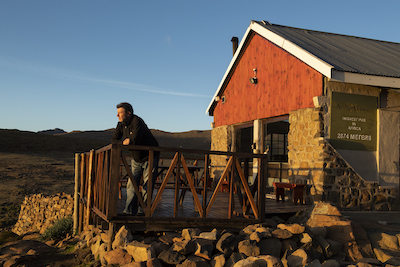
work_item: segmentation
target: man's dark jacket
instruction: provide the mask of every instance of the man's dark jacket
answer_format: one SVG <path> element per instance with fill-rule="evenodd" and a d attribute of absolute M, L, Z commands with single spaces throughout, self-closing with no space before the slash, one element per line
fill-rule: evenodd
<path fill-rule="evenodd" d="M 133 114 L 125 121 L 118 123 L 115 131 L 112 138 L 112 144 L 122 144 L 124 139 L 129 138 L 130 140 L 130 145 L 159 146 L 157 141 L 148 128 L 144 121 L 138 116 Z M 136 162 L 145 162 L 148 158 L 148 151 L 138 151 L 134 150 L 136 151 L 131 151 L 133 157 Z M 155 155 L 159 155 L 158 151 Z"/>

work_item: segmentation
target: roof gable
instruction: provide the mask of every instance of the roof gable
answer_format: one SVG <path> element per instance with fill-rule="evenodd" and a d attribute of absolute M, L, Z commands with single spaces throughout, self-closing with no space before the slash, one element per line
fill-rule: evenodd
<path fill-rule="evenodd" d="M 367 85 L 395 88 L 400 88 L 400 44 L 376 40 L 330 33 L 307 30 L 271 24 L 267 22 L 252 21 L 241 41 L 219 85 L 217 90 L 208 107 L 206 113 L 212 114 L 216 98 L 223 89 L 229 77 L 234 70 L 235 63 L 240 60 L 240 56 L 246 48 L 246 44 L 253 33 L 255 32 L 299 59 L 333 81 L 362 84 Z"/>

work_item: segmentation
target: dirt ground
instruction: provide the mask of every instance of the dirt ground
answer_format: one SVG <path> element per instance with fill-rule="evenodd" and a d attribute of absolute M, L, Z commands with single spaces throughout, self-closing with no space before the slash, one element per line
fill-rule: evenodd
<path fill-rule="evenodd" d="M 62 152 L 51 152 L 31 154 L 13 153 L 8 153 L 0 152 L 0 228 L 6 228 L 12 226 L 18 218 L 20 207 L 26 195 L 41 193 L 48 195 L 54 195 L 58 193 L 64 192 L 69 194 L 73 194 L 74 186 L 74 154 Z"/>

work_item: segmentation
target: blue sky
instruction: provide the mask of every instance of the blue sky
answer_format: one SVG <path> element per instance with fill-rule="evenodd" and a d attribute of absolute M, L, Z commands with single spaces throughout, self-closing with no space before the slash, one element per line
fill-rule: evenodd
<path fill-rule="evenodd" d="M 115 127 L 117 123 L 116 104 L 124 101 L 132 103 L 136 114 L 143 118 L 150 128 L 173 132 L 210 129 L 212 118 L 204 113 L 220 82 L 232 57 L 231 37 L 236 36 L 241 40 L 251 20 L 266 20 L 274 24 L 363 37 L 400 43 L 400 1 L 350 1 L 315 1 L 266 1 L 198 1 L 136 1 L 72 0 L 64 1 L 0 0 L 0 128 L 36 131 L 59 128 L 69 131 L 103 130 Z"/>

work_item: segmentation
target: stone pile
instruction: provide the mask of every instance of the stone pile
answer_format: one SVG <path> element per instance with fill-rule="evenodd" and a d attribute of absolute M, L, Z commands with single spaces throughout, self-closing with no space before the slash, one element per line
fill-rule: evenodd
<path fill-rule="evenodd" d="M 96 228 L 84 231 L 80 235 L 80 241 L 76 248 L 78 249 L 88 246 L 95 258 L 100 260 L 103 266 L 115 264 L 122 266 L 222 266 L 228 267 L 255 266 L 283 266 L 287 267 L 308 266 L 400 266 L 400 257 L 387 251 L 399 251 L 399 242 L 397 236 L 383 235 L 375 237 L 374 241 L 386 246 L 387 250 L 373 247 L 365 231 L 350 221 L 343 218 L 336 208 L 328 204 L 319 203 L 315 205 L 313 209 L 284 221 L 277 217 L 267 220 L 261 224 L 250 225 L 236 233 L 215 229 L 209 232 L 203 232 L 196 228 L 188 228 L 178 232 L 166 232 L 146 237 L 131 231 L 124 226 L 119 229 L 111 245 L 111 250 L 107 251 L 109 241 L 107 234 Z"/>
<path fill-rule="evenodd" d="M 53 225 L 55 221 L 64 217 L 72 216 L 73 212 L 73 206 L 74 202 L 72 196 L 68 194 L 63 193 L 52 196 L 46 196 L 42 194 L 38 194 L 26 196 L 22 205 L 17 223 L 13 227 L 12 231 L 19 235 L 31 232 L 38 232 L 42 234 L 47 228 Z"/>

